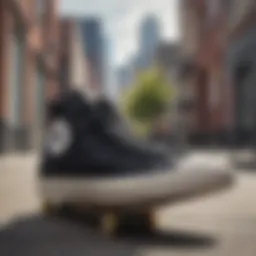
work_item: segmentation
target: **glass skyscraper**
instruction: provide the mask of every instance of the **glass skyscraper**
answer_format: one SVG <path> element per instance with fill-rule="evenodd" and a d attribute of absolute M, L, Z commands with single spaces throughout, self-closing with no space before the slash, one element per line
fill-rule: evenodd
<path fill-rule="evenodd" d="M 140 27 L 139 36 L 139 51 L 134 64 L 138 68 L 145 68 L 152 64 L 152 59 L 153 61 L 158 45 L 159 47 L 160 39 L 160 27 L 157 18 L 154 16 L 150 16 L 150 15 L 144 18 L 142 22 Z"/>

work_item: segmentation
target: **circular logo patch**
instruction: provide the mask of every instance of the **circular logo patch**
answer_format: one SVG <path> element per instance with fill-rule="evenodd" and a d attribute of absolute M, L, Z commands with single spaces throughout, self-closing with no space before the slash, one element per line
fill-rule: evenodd
<path fill-rule="evenodd" d="M 61 120 L 56 120 L 51 123 L 47 133 L 46 136 L 46 149 L 50 154 L 54 155 L 59 156 L 63 154 L 67 151 L 71 144 L 72 140 L 72 132 L 69 124 L 66 120 L 60 119 Z"/>

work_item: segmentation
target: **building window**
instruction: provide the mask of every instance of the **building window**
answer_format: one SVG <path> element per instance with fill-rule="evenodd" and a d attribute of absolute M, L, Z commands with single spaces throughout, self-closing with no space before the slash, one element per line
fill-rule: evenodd
<path fill-rule="evenodd" d="M 69 85 L 69 64 L 67 55 L 63 54 L 60 59 L 59 68 L 59 79 L 61 87 L 61 91 L 64 92 L 67 88 Z"/>
<path fill-rule="evenodd" d="M 217 72 L 212 72 L 209 79 L 209 103 L 213 109 L 214 108 L 217 107 L 220 99 L 219 89 L 220 81 Z"/>
<path fill-rule="evenodd" d="M 227 18 L 228 23 L 231 23 L 231 25 L 234 17 L 234 13 L 235 1 L 233 0 L 223 0 L 222 7 L 223 5 L 223 10 Z"/>
<path fill-rule="evenodd" d="M 223 8 L 226 13 L 230 13 L 229 12 L 232 7 L 232 3 L 234 3 L 234 1 L 232 0 L 223 0 L 222 2 Z"/>
<path fill-rule="evenodd" d="M 8 106 L 9 112 L 9 122 L 10 126 L 14 128 L 18 128 L 21 124 L 22 120 L 22 112 L 23 110 L 22 105 L 23 101 L 22 97 L 23 93 L 22 88 L 23 83 L 22 82 L 23 78 L 24 56 L 24 39 L 18 29 L 15 30 L 11 37 L 10 54 L 11 58 L 10 65 L 9 96 L 9 108 Z"/>
<path fill-rule="evenodd" d="M 45 88 L 44 84 L 45 80 L 43 70 L 40 64 L 37 64 L 36 75 L 36 76 L 35 97 L 35 116 L 36 124 L 37 128 L 42 128 L 44 123 L 44 109 L 45 101 Z"/>
<path fill-rule="evenodd" d="M 240 129 L 247 130 L 251 130 L 255 129 L 256 122 L 255 99 L 254 94 L 255 96 L 255 83 L 256 79 L 255 72 L 255 68 L 252 63 L 246 63 L 240 64 L 240 66 L 236 68 L 236 85 L 235 89 L 236 95 L 236 106 L 237 124 Z"/>
<path fill-rule="evenodd" d="M 207 15 L 210 21 L 210 22 L 215 21 L 218 16 L 220 8 L 220 2 L 217 0 L 209 0 L 205 3 L 207 3 Z"/>
<path fill-rule="evenodd" d="M 41 23 L 43 19 L 46 9 L 46 1 L 44 0 L 35 0 L 35 7 L 36 19 L 39 20 L 37 21 Z"/>

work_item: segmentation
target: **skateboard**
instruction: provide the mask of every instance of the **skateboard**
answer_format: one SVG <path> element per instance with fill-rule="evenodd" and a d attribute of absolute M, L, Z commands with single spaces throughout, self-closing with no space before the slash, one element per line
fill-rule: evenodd
<path fill-rule="evenodd" d="M 81 220 L 91 227 L 95 228 L 108 235 L 113 236 L 125 231 L 125 232 L 129 231 L 134 232 L 132 231 L 147 232 L 153 230 L 155 227 L 155 216 L 154 212 L 153 207 L 136 207 L 132 208 L 116 207 L 96 207 L 77 204 L 72 203 L 59 206 L 54 205 L 44 202 L 43 205 L 43 212 L 47 215 L 72 218 Z"/>

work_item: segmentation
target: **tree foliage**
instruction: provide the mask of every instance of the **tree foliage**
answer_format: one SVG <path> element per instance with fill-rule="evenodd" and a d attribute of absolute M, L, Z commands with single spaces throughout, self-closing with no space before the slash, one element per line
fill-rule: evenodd
<path fill-rule="evenodd" d="M 174 87 L 170 84 L 162 73 L 157 69 L 150 69 L 139 74 L 137 78 L 135 83 L 130 87 L 128 93 L 126 94 L 124 103 L 125 111 L 130 118 L 135 121 L 149 123 L 156 119 L 160 115 L 164 113 L 168 108 L 170 104 L 171 100 L 174 96 Z"/>

